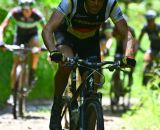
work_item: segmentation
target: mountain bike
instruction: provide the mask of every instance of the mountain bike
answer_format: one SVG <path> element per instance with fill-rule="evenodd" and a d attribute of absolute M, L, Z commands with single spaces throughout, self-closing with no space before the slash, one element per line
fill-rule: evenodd
<path fill-rule="evenodd" d="M 73 57 L 75 58 L 66 58 L 66 62 L 64 66 L 65 67 L 71 67 L 72 69 L 71 79 L 72 91 L 72 97 L 64 96 L 63 97 L 64 102 L 62 114 L 61 112 L 61 119 L 62 125 L 67 116 L 68 125 L 66 129 L 65 127 L 64 129 L 73 130 L 104 130 L 104 126 L 103 111 L 101 102 L 102 98 L 102 93 L 93 91 L 95 90 L 95 84 L 99 86 L 101 86 L 104 82 L 104 76 L 99 72 L 103 69 L 108 69 L 112 71 L 120 66 L 119 62 L 106 61 L 102 62 L 91 62 L 93 61 L 89 59 L 85 60 L 80 59 L 77 57 Z M 83 80 L 79 86 L 80 87 L 76 87 L 76 68 L 79 67 L 87 68 L 87 70 L 84 82 Z M 103 77 L 103 81 L 102 83 L 95 83 L 94 79 L 94 77 L 95 73 Z M 104 65 L 109 65 L 107 66 Z M 92 125 L 89 124 L 94 124 Z"/>
<path fill-rule="evenodd" d="M 5 48 L 10 51 L 14 53 L 14 54 L 19 56 L 20 62 L 17 67 L 16 70 L 16 77 L 15 88 L 13 94 L 13 104 L 12 111 L 14 119 L 17 119 L 18 116 L 22 118 L 24 117 L 25 108 L 26 104 L 25 105 L 26 99 L 26 98 L 28 94 L 31 90 L 32 89 L 32 85 L 29 84 L 29 70 L 30 72 L 29 62 L 30 54 L 33 53 L 38 53 L 42 51 L 44 51 L 47 49 L 35 47 L 32 48 L 26 47 L 22 44 L 21 46 L 13 45 L 9 45 L 5 44 Z"/>
<path fill-rule="evenodd" d="M 158 55 L 154 57 L 153 58 L 151 63 L 149 64 L 151 65 L 149 69 L 148 67 L 148 71 L 146 71 L 144 76 L 145 76 L 146 85 L 149 86 L 150 89 L 155 90 L 159 89 L 160 87 L 159 88 L 160 84 L 159 80 L 160 76 L 160 52 L 159 55 Z"/>
<path fill-rule="evenodd" d="M 129 108 L 130 106 L 131 91 L 132 79 L 133 81 L 131 73 L 132 70 L 130 68 L 126 68 L 129 70 L 116 69 L 112 76 L 111 81 L 110 93 L 109 94 L 110 96 L 111 110 L 113 112 L 117 111 L 115 110 L 120 110 L 120 108 L 123 110 L 125 110 Z M 123 59 L 122 58 L 122 56 L 120 55 L 116 55 L 115 57 L 115 61 Z"/>
<path fill-rule="evenodd" d="M 143 74 L 143 84 L 146 85 L 150 82 L 148 81 L 152 81 L 150 80 L 153 76 L 154 72 L 156 73 L 157 71 L 158 73 L 157 68 L 159 68 L 160 64 L 160 52 L 156 52 L 156 54 L 153 53 L 152 57 L 152 61 L 147 64 L 146 64 Z"/>

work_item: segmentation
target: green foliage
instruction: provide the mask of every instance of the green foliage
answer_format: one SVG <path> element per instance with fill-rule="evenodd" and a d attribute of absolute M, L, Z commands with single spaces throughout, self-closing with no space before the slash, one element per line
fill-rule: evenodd
<path fill-rule="evenodd" d="M 38 80 L 36 84 L 31 93 L 30 93 L 28 98 L 31 100 L 39 98 L 39 99 L 44 98 L 50 98 L 53 96 L 54 88 L 53 80 L 54 74 L 57 68 L 57 66 L 55 65 L 51 65 L 47 60 L 47 56 L 46 54 L 42 54 L 40 58 L 37 70 L 36 71 L 36 75 L 38 78 Z M 0 73 L 1 71 L 0 78 L 0 106 L 3 106 L 6 102 L 6 101 L 9 96 L 11 92 L 10 79 L 10 75 L 13 62 L 12 60 L 12 56 L 13 56 L 11 52 L 2 52 L 0 49 Z M 7 11 L 16 6 L 17 6 L 17 1 L 12 1 L 10 4 L 10 1 L 5 2 L 5 0 L 1 0 L 0 3 L 0 25 L 8 13 Z M 14 20 L 11 20 L 11 22 L 7 28 L 4 35 L 4 41 L 9 44 L 11 44 L 13 43 L 13 39 L 15 32 L 15 26 L 16 24 Z M 48 17 L 52 12 L 52 8 L 54 8 L 59 2 L 60 1 L 51 2 L 55 4 L 49 4 L 50 2 L 49 0 L 48 1 L 46 0 L 46 1 L 45 5 L 43 1 L 37 3 L 38 5 L 42 5 L 44 6 L 39 6 L 42 12 L 44 12 L 47 10 L 49 10 Z M 4 9 L 8 8 L 7 9 L 7 10 Z M 45 16 L 47 16 L 46 13 Z M 2 6 L 3 4 L 3 8 Z"/>
<path fill-rule="evenodd" d="M 155 72 L 153 76 L 152 83 L 150 82 L 149 86 L 147 87 L 142 86 L 141 82 L 142 82 L 143 61 L 143 54 L 139 51 L 136 56 L 137 64 L 134 74 L 134 83 L 132 87 L 132 97 L 140 98 L 140 102 L 134 106 L 133 106 L 131 110 L 124 114 L 124 119 L 126 123 L 124 126 L 127 130 L 159 130 L 160 128 L 159 121 L 160 123 L 160 114 L 159 116 L 160 110 L 160 104 L 159 99 L 160 101 L 160 95 L 159 97 L 160 90 L 158 89 L 154 90 L 152 89 L 158 86 L 159 86 L 159 75 L 157 74 L 158 70 L 154 70 Z M 141 29 L 146 21 L 145 21 L 143 13 L 144 14 L 145 13 L 147 9 L 151 9 L 159 10 L 159 7 L 156 6 L 160 4 L 160 1 L 155 0 L 154 3 L 152 0 L 152 3 L 150 7 L 145 5 L 149 4 L 148 3 L 148 1 L 144 1 L 143 3 L 139 4 L 131 3 L 129 6 L 128 14 L 129 18 L 128 24 L 136 30 L 136 36 L 139 36 L 140 32 Z M 149 41 L 147 35 L 146 37 L 146 34 L 141 43 L 142 48 L 146 50 L 149 46 Z M 156 22 L 160 21 L 159 20 L 158 18 Z"/>
<path fill-rule="evenodd" d="M 140 97 L 140 101 L 137 105 L 133 106 L 131 110 L 124 115 L 124 119 L 126 123 L 124 125 L 128 128 L 133 128 L 129 130 L 159 130 L 160 128 L 160 123 L 159 125 L 160 117 L 160 104 L 159 99 L 160 101 L 160 95 L 159 95 L 150 89 L 141 89 L 141 93 L 139 93 Z"/>

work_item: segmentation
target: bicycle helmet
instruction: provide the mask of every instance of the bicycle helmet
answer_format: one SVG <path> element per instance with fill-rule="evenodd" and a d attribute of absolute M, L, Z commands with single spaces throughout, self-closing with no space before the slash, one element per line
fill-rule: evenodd
<path fill-rule="evenodd" d="M 35 0 L 19 0 L 19 4 L 18 2 L 19 6 L 21 6 L 23 8 L 31 8 L 35 2 Z"/>
<path fill-rule="evenodd" d="M 154 10 L 150 10 L 146 12 L 145 17 L 147 20 L 154 19 L 155 19 L 157 14 L 156 13 Z"/>

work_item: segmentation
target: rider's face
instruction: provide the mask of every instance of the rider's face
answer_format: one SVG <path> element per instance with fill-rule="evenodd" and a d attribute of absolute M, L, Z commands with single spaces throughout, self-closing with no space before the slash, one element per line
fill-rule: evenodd
<path fill-rule="evenodd" d="M 96 14 L 101 10 L 103 6 L 104 0 L 86 0 L 86 4 L 85 2 L 87 10 L 89 13 L 90 13 L 95 15 Z"/>
<path fill-rule="evenodd" d="M 147 20 L 147 23 L 149 28 L 153 28 L 155 24 L 155 20 L 153 19 L 149 19 L 151 20 Z"/>
<path fill-rule="evenodd" d="M 22 14 L 23 12 L 24 17 L 28 18 L 31 17 L 32 13 L 32 11 L 29 7 L 28 9 L 22 9 Z"/>

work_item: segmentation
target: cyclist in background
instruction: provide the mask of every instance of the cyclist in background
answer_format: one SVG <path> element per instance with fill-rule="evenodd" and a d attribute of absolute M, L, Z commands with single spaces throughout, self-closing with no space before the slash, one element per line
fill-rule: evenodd
<path fill-rule="evenodd" d="M 73 57 L 75 53 L 78 54 L 79 58 L 85 59 L 92 56 L 96 56 L 98 58 L 97 61 L 101 61 L 100 60 L 99 34 L 98 34 L 100 26 L 110 17 L 115 24 L 115 25 L 122 36 L 124 41 L 127 45 L 125 55 L 126 57 L 135 63 L 135 61 L 133 58 L 134 49 L 134 44 L 132 36 L 124 19 L 120 8 L 116 0 L 61 0 L 59 5 L 52 15 L 46 26 L 44 28 L 42 34 L 44 42 L 46 46 L 50 53 L 51 60 L 54 61 L 59 62 L 59 66 L 55 76 L 55 88 L 54 101 L 51 112 L 50 125 L 50 130 L 62 130 L 61 123 L 61 113 L 63 105 L 62 95 L 64 91 L 67 84 L 69 75 L 70 75 L 71 69 L 65 68 L 61 62 L 63 55 L 67 57 Z M 84 71 L 80 67 L 80 71 L 82 76 L 82 80 L 84 79 L 83 76 Z M 53 33 L 55 33 L 55 40 L 53 34 Z M 125 60 L 123 60 L 126 64 Z M 99 81 L 94 81 L 97 82 Z"/>
<path fill-rule="evenodd" d="M 145 77 L 145 72 L 151 68 L 152 64 L 152 62 L 153 58 L 158 57 L 160 53 L 160 24 L 157 24 L 155 21 L 157 15 L 155 11 L 154 10 L 150 10 L 146 12 L 145 16 L 147 23 L 147 25 L 146 23 L 141 31 L 141 33 L 138 40 L 139 40 L 139 44 L 140 43 L 145 33 L 147 33 L 150 41 L 150 49 L 147 50 L 144 57 L 144 60 L 146 63 L 143 74 L 144 74 L 143 77 L 143 85 L 146 85 L 147 82 L 144 77 Z"/>
<path fill-rule="evenodd" d="M 105 48 L 102 49 L 105 50 L 105 53 L 102 54 L 108 54 L 113 42 L 112 41 L 111 39 L 115 38 L 116 42 L 116 46 L 114 58 L 116 59 L 114 60 L 120 60 L 120 58 L 122 58 L 124 56 L 125 46 L 123 43 L 123 40 L 120 33 L 119 33 L 117 28 L 115 25 L 113 28 L 110 22 L 109 24 L 107 20 L 106 26 L 101 26 L 104 27 L 100 30 L 104 30 L 103 32 L 105 37 L 102 39 L 104 39 L 107 41 L 105 45 Z M 137 42 L 134 29 L 130 26 L 129 25 L 129 29 L 133 37 L 133 41 L 134 40 L 136 44 L 134 49 L 136 53 L 137 48 L 136 50 L 137 46 Z M 131 86 L 133 82 L 133 78 L 132 76 L 134 68 L 132 68 L 129 74 L 129 84 L 127 85 Z M 118 74 L 117 76 L 118 73 L 114 73 L 113 76 L 113 77 L 115 80 L 116 81 L 120 78 Z M 124 19 L 128 22 L 128 17 L 125 15 L 123 15 Z M 107 39 L 109 38 L 109 40 L 106 40 Z"/>
<path fill-rule="evenodd" d="M 123 44 L 123 39 L 121 37 L 120 33 L 118 31 L 116 26 L 114 26 L 113 29 L 113 36 L 116 40 L 116 48 L 114 58 L 115 56 L 115 60 L 119 60 L 124 56 L 124 52 L 126 47 L 125 46 L 127 45 Z M 135 41 L 135 46 L 134 51 L 136 52 L 137 49 L 136 48 L 137 42 L 135 33 L 134 29 L 130 26 L 128 26 L 131 33 L 133 37 L 134 43 Z M 133 78 L 132 76 L 134 68 L 132 68 L 129 74 L 129 84 L 127 85 L 131 86 L 133 82 Z M 123 15 L 124 19 L 127 21 L 128 21 L 128 17 L 125 15 Z M 114 75 L 112 76 L 116 78 L 117 81 L 117 78 L 121 78 L 118 76 Z M 116 74 L 115 72 L 114 74 Z"/>
<path fill-rule="evenodd" d="M 16 22 L 16 31 L 15 35 L 14 42 L 15 45 L 19 45 L 24 44 L 25 47 L 39 47 L 38 32 L 38 23 L 39 23 L 44 27 L 45 22 L 44 18 L 41 13 L 37 9 L 33 8 L 33 6 L 35 2 L 34 0 L 19 0 L 19 6 L 12 9 L 8 14 L 5 19 L 0 26 L 0 40 L 3 41 L 3 34 L 5 30 L 5 29 L 9 24 L 11 19 L 13 18 Z M 39 57 L 39 54 L 32 54 L 31 59 L 31 64 L 29 84 L 31 85 L 33 82 L 35 78 L 34 75 L 35 69 L 36 69 Z M 20 61 L 18 56 L 15 55 L 14 58 L 14 62 L 12 67 L 11 78 L 11 87 L 13 93 L 15 87 L 16 69 Z M 11 95 L 7 102 L 10 103 L 14 102 L 13 101 L 13 96 Z"/>
<path fill-rule="evenodd" d="M 109 49 L 111 47 L 112 43 L 112 36 L 113 28 L 111 24 L 111 22 L 112 21 L 109 20 L 105 21 L 104 25 L 103 23 L 100 29 L 99 36 L 100 34 L 100 45 L 101 57 L 102 62 L 107 55 L 108 55 Z"/>

